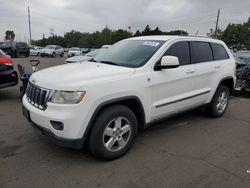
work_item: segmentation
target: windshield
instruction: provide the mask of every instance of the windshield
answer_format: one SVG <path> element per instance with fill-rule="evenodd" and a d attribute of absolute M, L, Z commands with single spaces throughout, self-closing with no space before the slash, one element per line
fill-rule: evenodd
<path fill-rule="evenodd" d="M 80 48 L 70 48 L 70 51 L 80 51 Z"/>
<path fill-rule="evenodd" d="M 103 53 L 97 56 L 94 60 L 97 62 L 111 64 L 121 66 L 130 67 L 134 67 L 134 68 L 143 66 L 154 54 L 159 48 L 163 45 L 164 41 L 141 40 L 123 40 L 111 46 L 110 48 L 106 49 L 105 53 Z"/>
<path fill-rule="evenodd" d="M 11 46 L 13 43 L 11 42 L 0 42 L 0 46 L 3 47 Z"/>
<path fill-rule="evenodd" d="M 46 49 L 55 49 L 56 46 L 50 45 L 49 45 L 44 48 Z"/>

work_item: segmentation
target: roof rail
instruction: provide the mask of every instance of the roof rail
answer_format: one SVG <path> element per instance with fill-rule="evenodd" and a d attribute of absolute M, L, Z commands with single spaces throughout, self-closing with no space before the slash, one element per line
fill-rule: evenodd
<path fill-rule="evenodd" d="M 211 40 L 212 37 L 201 35 L 187 35 L 183 34 L 185 35 L 179 35 L 181 36 L 194 37 L 206 38 L 210 38 Z"/>

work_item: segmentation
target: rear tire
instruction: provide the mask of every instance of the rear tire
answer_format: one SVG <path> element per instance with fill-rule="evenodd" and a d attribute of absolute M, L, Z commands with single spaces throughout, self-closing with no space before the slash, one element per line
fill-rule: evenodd
<path fill-rule="evenodd" d="M 53 52 L 51 56 L 53 59 L 56 55 L 55 52 Z"/>
<path fill-rule="evenodd" d="M 135 115 L 128 107 L 121 105 L 115 105 L 106 108 L 100 112 L 94 123 L 90 134 L 89 141 L 89 149 L 94 156 L 100 159 L 105 160 L 113 160 L 122 156 L 126 154 L 131 147 L 135 139 L 138 128 L 137 120 Z"/>
<path fill-rule="evenodd" d="M 225 112 L 228 106 L 230 94 L 229 89 L 228 87 L 224 85 L 220 85 L 216 91 L 211 102 L 207 108 L 208 115 L 214 118 L 217 118 L 222 116 Z"/>
<path fill-rule="evenodd" d="M 63 51 L 60 55 L 60 57 L 63 57 L 64 55 Z"/>

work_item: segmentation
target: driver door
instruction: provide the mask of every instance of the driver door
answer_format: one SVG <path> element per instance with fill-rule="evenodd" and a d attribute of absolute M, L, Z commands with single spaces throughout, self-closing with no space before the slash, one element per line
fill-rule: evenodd
<path fill-rule="evenodd" d="M 158 119 L 171 114 L 185 109 L 191 106 L 194 102 L 192 96 L 194 95 L 195 71 L 195 66 L 191 62 L 190 51 L 190 47 L 189 42 L 185 41 L 181 41 L 175 43 L 171 45 L 165 53 L 164 56 L 176 56 L 179 60 L 180 66 L 176 68 L 171 68 L 163 69 L 159 71 L 154 71 L 152 78 L 153 83 L 152 104 L 152 120 Z"/>

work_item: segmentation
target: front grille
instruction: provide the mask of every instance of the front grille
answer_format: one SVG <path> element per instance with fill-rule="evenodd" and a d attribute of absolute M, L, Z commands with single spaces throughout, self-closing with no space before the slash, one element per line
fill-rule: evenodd
<path fill-rule="evenodd" d="M 34 84 L 29 83 L 26 90 L 26 96 L 28 101 L 34 106 L 42 110 L 45 110 L 47 106 L 47 102 L 49 97 L 50 91 L 50 90 L 45 89 L 34 85 Z"/>

